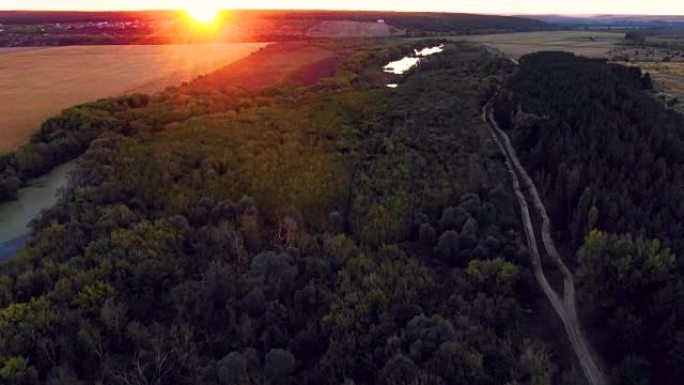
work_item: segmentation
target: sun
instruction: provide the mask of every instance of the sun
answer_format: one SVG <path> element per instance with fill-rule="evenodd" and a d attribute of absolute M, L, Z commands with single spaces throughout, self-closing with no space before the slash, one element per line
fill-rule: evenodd
<path fill-rule="evenodd" d="M 185 9 L 186 14 L 188 15 L 190 19 L 199 24 L 206 25 L 211 25 L 215 23 L 218 17 L 220 12 L 220 8 L 211 5 L 205 4 L 199 4 L 190 6 Z"/>

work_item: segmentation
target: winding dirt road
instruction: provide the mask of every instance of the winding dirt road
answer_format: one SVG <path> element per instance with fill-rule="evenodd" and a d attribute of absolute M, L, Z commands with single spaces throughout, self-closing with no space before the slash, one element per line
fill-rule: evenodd
<path fill-rule="evenodd" d="M 506 160 L 506 165 L 511 177 L 516 197 L 519 203 L 527 241 L 535 276 L 538 282 L 563 324 L 572 347 L 588 380 L 591 385 L 608 385 L 606 380 L 583 333 L 577 316 L 574 280 L 571 272 L 563 262 L 550 235 L 550 221 L 535 185 L 520 162 L 507 134 L 499 127 L 493 116 L 491 105 L 493 98 L 482 109 L 482 119 L 489 127 L 493 138 L 504 155 Z M 539 231 L 546 256 L 550 257 L 563 275 L 564 288 L 562 297 L 551 287 L 545 275 L 543 270 L 537 237 L 531 217 L 530 206 L 535 209 L 535 214 L 539 215 L 541 224 Z"/>

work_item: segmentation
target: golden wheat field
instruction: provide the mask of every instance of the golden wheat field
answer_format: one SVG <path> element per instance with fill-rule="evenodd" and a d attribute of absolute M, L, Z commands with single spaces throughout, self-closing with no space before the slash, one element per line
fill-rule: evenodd
<path fill-rule="evenodd" d="M 135 45 L 121 46 L 80 46 L 28 49 L 0 49 L 0 152 L 10 150 L 26 142 L 45 119 L 71 106 L 105 97 L 134 92 L 154 92 L 215 70 L 251 54 L 267 44 L 258 43 L 238 43 L 234 44 L 214 44 L 146 46 Z"/>

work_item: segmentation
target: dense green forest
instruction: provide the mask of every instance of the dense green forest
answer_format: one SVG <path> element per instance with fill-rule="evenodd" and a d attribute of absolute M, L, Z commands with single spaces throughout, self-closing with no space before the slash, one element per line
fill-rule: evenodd
<path fill-rule="evenodd" d="M 666 109 L 648 92 L 652 87 L 650 77 L 639 70 L 559 52 L 531 54 L 520 59 L 520 67 L 497 98 L 497 119 L 508 129 L 522 161 L 534 179 L 543 196 L 558 239 L 566 243 L 568 259 L 576 263 L 580 300 L 586 322 L 592 326 L 597 347 L 609 366 L 616 384 L 675 384 L 684 382 L 684 258 L 684 160 L 684 116 Z"/>
<path fill-rule="evenodd" d="M 134 95 L 77 107 L 47 122 L 31 144 L 5 159 L 5 187 L 87 147 L 59 204 L 41 214 L 25 249 L 0 267 L 0 382 L 10 384 L 506 384 L 517 385 L 584 384 L 561 331 L 534 282 L 504 165 L 480 117 L 480 108 L 512 69 L 510 63 L 472 45 L 448 44 L 444 53 L 432 57 L 401 80 L 400 88 L 388 89 L 380 66 L 415 47 L 367 47 L 341 65 L 334 75 L 309 86 L 288 85 L 259 90 L 175 88 L 153 96 Z"/>

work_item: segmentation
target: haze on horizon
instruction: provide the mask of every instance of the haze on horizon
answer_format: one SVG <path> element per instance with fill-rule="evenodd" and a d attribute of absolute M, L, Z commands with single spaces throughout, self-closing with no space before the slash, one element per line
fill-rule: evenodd
<path fill-rule="evenodd" d="M 503 14 L 555 14 L 578 15 L 604 14 L 661 15 L 684 15 L 684 1 L 679 2 L 671 0 L 655 0 L 646 2 L 642 0 L 603 0 L 570 2 L 566 0 L 528 0 L 508 1 L 504 4 L 499 0 L 467 0 L 453 1 L 445 5 L 443 0 L 424 0 L 419 2 L 403 0 L 349 0 L 342 3 L 313 0 L 199 0 L 192 1 L 182 0 L 107 0 L 94 2 L 90 0 L 5 0 L 0 3 L 0 10 L 141 10 L 164 9 L 184 9 L 199 2 L 228 9 L 299 9 L 364 10 L 417 11 L 452 12 Z"/>

